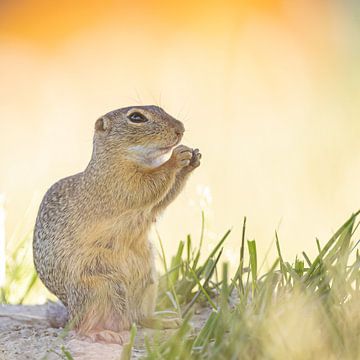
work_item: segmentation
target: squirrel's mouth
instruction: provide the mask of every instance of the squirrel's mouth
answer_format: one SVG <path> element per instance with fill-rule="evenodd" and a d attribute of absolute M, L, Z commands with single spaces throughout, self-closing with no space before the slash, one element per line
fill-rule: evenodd
<path fill-rule="evenodd" d="M 179 137 L 172 145 L 164 147 L 159 148 L 159 152 L 160 151 L 164 153 L 168 152 L 174 147 L 180 143 L 181 139 L 181 137 Z"/>

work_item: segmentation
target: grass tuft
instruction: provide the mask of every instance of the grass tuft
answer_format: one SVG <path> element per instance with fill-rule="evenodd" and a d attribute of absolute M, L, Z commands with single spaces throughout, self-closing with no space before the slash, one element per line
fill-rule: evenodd
<path fill-rule="evenodd" d="M 282 255 L 278 235 L 275 235 L 278 256 L 273 265 L 267 272 L 259 274 L 257 249 L 255 240 L 247 240 L 247 254 L 245 244 L 246 218 L 244 218 L 239 264 L 233 277 L 230 277 L 228 264 L 221 261 L 223 245 L 230 232 L 225 233 L 208 257 L 201 263 L 200 244 L 199 249 L 192 249 L 193 243 L 189 235 L 186 244 L 186 252 L 183 251 L 185 244 L 181 243 L 168 271 L 162 279 L 171 275 L 173 288 L 169 289 L 167 281 L 161 281 L 158 305 L 159 309 L 173 306 L 166 295 L 167 291 L 174 291 L 177 295 L 185 321 L 177 332 L 161 341 L 148 339 L 148 359 L 268 359 L 290 358 L 301 359 L 358 358 L 360 351 L 359 337 L 360 317 L 358 310 L 360 305 L 360 259 L 359 250 L 355 247 L 360 243 L 352 241 L 358 224 L 354 225 L 358 212 L 346 221 L 325 244 L 321 245 L 317 238 L 316 243 L 319 253 L 313 260 L 303 251 L 303 259 L 296 257 L 293 262 L 285 261 Z M 200 328 L 192 310 L 195 304 L 199 312 L 210 309 Z M 219 265 L 222 269 L 222 276 L 219 281 L 217 276 Z M 249 268 L 243 267 L 246 260 Z"/>
<path fill-rule="evenodd" d="M 189 359 L 246 359 L 358 359 L 360 352 L 360 312 L 360 264 L 359 241 L 354 239 L 359 223 L 355 223 L 360 212 L 356 212 L 344 223 L 325 244 L 316 239 L 317 254 L 313 259 L 304 251 L 292 261 L 286 261 L 283 257 L 277 232 L 275 236 L 277 255 L 268 271 L 262 272 L 258 265 L 258 251 L 255 240 L 246 240 L 246 217 L 243 221 L 243 228 L 239 254 L 239 264 L 234 274 L 230 273 L 228 264 L 222 260 L 223 249 L 230 230 L 221 238 L 209 255 L 203 257 L 204 227 L 205 220 L 202 213 L 201 235 L 197 247 L 189 234 L 184 242 L 180 242 L 174 256 L 170 260 L 166 258 L 162 242 L 159 238 L 164 274 L 160 277 L 157 310 L 158 314 L 182 316 L 183 322 L 180 328 L 163 336 L 159 333 L 145 338 L 146 359 L 184 360 Z M 24 237 L 10 254 L 7 263 L 7 281 L 2 291 L 3 302 L 22 303 L 36 293 L 38 281 L 32 266 L 29 237 Z M 133 325 L 129 344 L 125 345 L 122 359 L 130 359 L 132 351 L 137 345 L 135 340 L 137 329 Z M 71 354 L 62 347 L 62 355 L 71 360 Z"/>

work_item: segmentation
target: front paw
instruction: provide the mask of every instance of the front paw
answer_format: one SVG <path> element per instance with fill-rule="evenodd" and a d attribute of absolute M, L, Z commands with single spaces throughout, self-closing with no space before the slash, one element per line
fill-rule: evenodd
<path fill-rule="evenodd" d="M 188 147 L 183 145 L 178 145 L 173 151 L 171 157 L 169 161 L 172 165 L 174 167 L 178 169 L 181 169 L 186 167 L 189 166 L 193 157 L 193 151 L 192 149 Z"/>
<path fill-rule="evenodd" d="M 200 149 L 194 149 L 192 152 L 192 156 L 188 165 L 182 169 L 183 172 L 188 173 L 192 171 L 196 168 L 200 166 L 200 162 L 202 155 L 199 150 Z"/>
<path fill-rule="evenodd" d="M 200 161 L 202 157 L 202 155 L 199 150 L 200 149 L 194 149 L 192 155 L 192 157 L 190 161 L 189 167 L 191 167 L 193 169 L 198 168 L 196 167 L 200 166 Z"/>

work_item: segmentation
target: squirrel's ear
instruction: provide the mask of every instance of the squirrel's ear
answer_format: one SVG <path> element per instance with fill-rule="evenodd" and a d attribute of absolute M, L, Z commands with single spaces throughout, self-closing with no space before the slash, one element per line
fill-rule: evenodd
<path fill-rule="evenodd" d="M 110 126 L 110 121 L 107 117 L 103 116 L 96 121 L 95 126 L 95 130 L 98 131 L 103 132 L 107 130 Z"/>

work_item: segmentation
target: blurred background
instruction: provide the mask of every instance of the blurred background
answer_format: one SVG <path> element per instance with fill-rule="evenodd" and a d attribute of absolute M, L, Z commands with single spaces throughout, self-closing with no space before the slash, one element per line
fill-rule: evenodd
<path fill-rule="evenodd" d="M 273 232 L 278 231 L 284 255 L 292 257 L 304 250 L 315 254 L 314 237 L 324 242 L 346 218 L 360 207 L 359 107 L 360 93 L 360 53 L 359 30 L 360 6 L 356 0 L 314 0 L 175 1 L 64 0 L 59 2 L 40 0 L 0 0 L 0 191 L 5 212 L 6 249 L 15 249 L 19 240 L 31 233 L 39 203 L 47 188 L 58 179 L 83 170 L 91 155 L 94 122 L 102 114 L 122 106 L 156 104 L 185 123 L 187 129 L 183 143 L 201 149 L 203 157 L 202 165 L 191 178 L 184 192 L 168 209 L 157 225 L 168 255 L 175 251 L 179 240 L 191 232 L 196 240 L 199 235 L 203 208 L 206 220 L 206 246 L 210 248 L 229 227 L 233 229 L 224 254 L 231 263 L 238 260 L 242 220 L 245 215 L 248 219 L 247 239 L 256 239 L 260 256 L 275 252 Z"/>

